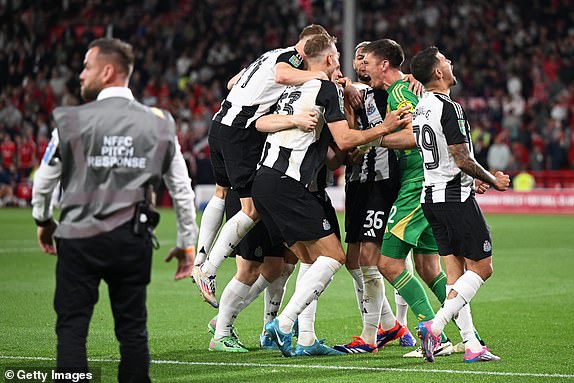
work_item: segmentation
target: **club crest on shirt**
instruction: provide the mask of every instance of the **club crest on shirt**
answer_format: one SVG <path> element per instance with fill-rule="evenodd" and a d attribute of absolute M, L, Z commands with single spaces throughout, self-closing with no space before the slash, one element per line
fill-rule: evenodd
<path fill-rule="evenodd" d="M 367 115 L 370 116 L 376 112 L 376 106 L 374 104 L 370 103 L 371 104 L 368 104 L 366 111 Z"/>
<path fill-rule="evenodd" d="M 492 248 L 491 244 L 489 240 L 485 240 L 483 246 L 483 251 L 485 252 L 489 252 L 493 249 Z"/>
<path fill-rule="evenodd" d="M 324 219 L 323 222 L 323 229 L 326 231 L 331 229 L 331 226 L 328 220 L 326 219 Z"/>
<path fill-rule="evenodd" d="M 262 258 L 263 256 L 263 250 L 261 246 L 259 246 L 255 249 L 254 254 L 256 258 Z"/>
<path fill-rule="evenodd" d="M 301 65 L 302 61 L 301 57 L 297 55 L 293 55 L 289 60 L 289 61 L 294 67 L 298 67 Z"/>

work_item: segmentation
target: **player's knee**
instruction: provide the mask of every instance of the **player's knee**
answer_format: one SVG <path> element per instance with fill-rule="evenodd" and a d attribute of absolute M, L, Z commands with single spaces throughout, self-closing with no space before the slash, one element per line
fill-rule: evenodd
<path fill-rule="evenodd" d="M 481 267 L 481 273 L 480 275 L 484 282 L 485 281 L 493 274 L 493 268 L 492 263 L 489 263 Z"/>
<path fill-rule="evenodd" d="M 256 221 L 256 222 L 260 220 L 260 217 L 253 203 L 249 204 L 242 204 L 242 212 L 248 216 L 254 221 Z"/>
<path fill-rule="evenodd" d="M 221 199 L 225 199 L 228 193 L 229 189 L 228 187 L 224 187 L 216 184 L 216 186 L 214 194 L 217 197 Z"/>
<path fill-rule="evenodd" d="M 338 252 L 335 252 L 329 255 L 330 258 L 332 258 L 341 264 L 341 265 L 346 264 L 346 256 L 344 252 L 342 251 Z"/>
<path fill-rule="evenodd" d="M 259 274 L 259 269 L 255 268 L 257 269 L 245 268 L 247 269 L 238 270 L 235 276 L 235 280 L 236 279 L 242 283 L 246 284 L 250 286 L 258 279 L 260 272 Z"/>
<path fill-rule="evenodd" d="M 399 260 L 388 257 L 382 256 L 379 260 L 377 264 L 380 272 L 387 280 L 391 282 L 395 280 L 405 269 L 404 263 Z"/>
<path fill-rule="evenodd" d="M 361 246 L 359 263 L 363 266 L 376 266 L 380 257 L 380 244 L 375 243 L 371 242 L 366 242 Z"/>

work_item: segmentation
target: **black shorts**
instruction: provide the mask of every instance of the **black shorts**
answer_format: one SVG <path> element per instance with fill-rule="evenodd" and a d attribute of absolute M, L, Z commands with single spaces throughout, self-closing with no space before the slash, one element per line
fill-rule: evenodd
<path fill-rule="evenodd" d="M 334 229 L 328 219 L 324 209 L 318 198 L 311 193 L 303 184 L 273 169 L 261 167 L 257 173 L 253 185 L 253 198 L 255 206 L 268 230 L 273 244 L 285 241 L 289 247 L 298 241 L 305 241 L 316 240 L 334 233 Z"/>
<path fill-rule="evenodd" d="M 251 125 L 245 129 L 227 126 L 216 121 L 212 121 L 209 131 L 208 140 L 210 151 L 210 157 L 212 166 L 217 184 L 224 187 L 230 187 L 239 193 L 240 198 L 251 197 L 251 188 L 265 140 L 265 135 L 259 132 Z"/>
<path fill-rule="evenodd" d="M 336 211 L 332 204 L 332 203 L 325 189 L 320 191 L 312 192 L 312 193 L 319 201 L 323 208 L 325 212 L 326 217 L 331 226 L 333 231 L 339 240 L 341 239 L 340 228 Z"/>
<path fill-rule="evenodd" d="M 247 234 L 239 243 L 236 247 L 233 255 L 238 255 L 247 260 L 263 262 L 263 258 L 267 256 L 276 257 L 283 257 L 285 247 L 280 243 L 276 245 L 272 244 L 267 230 L 263 222 L 259 221 Z M 241 210 L 241 205 L 239 196 L 236 191 L 230 190 L 226 198 L 225 205 L 225 209 L 227 220 Z"/>
<path fill-rule="evenodd" d="M 483 215 L 474 197 L 470 196 L 465 202 L 425 203 L 422 204 L 423 212 L 431 227 L 438 246 L 440 256 L 451 255 L 461 256 L 476 261 L 492 256 L 492 242 L 489 230 Z"/>
<path fill-rule="evenodd" d="M 392 206 L 397 196 L 400 186 L 398 178 L 363 183 L 357 182 L 349 182 L 346 184 L 345 209 L 345 219 L 346 243 L 371 242 L 381 243 L 383 238 L 389 213 Z"/>

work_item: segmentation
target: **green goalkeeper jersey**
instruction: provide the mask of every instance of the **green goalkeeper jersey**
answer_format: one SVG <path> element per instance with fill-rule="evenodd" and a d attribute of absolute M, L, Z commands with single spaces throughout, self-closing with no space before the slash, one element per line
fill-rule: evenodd
<path fill-rule="evenodd" d="M 415 149 L 401 150 L 395 150 L 399 163 L 400 175 L 401 183 L 424 180 L 423 162 L 418 149 L 414 148 Z M 413 113 L 415 108 L 418 103 L 419 99 L 412 91 L 408 89 L 408 83 L 401 79 L 394 82 L 387 90 L 388 95 L 387 102 L 387 113 L 393 110 L 397 110 L 404 106 L 410 106 L 409 112 Z"/>

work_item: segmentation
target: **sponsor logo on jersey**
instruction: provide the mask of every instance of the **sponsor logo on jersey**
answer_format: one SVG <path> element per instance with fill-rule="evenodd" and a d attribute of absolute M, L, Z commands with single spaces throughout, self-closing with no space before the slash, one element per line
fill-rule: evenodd
<path fill-rule="evenodd" d="M 492 248 L 491 244 L 489 240 L 485 240 L 483 246 L 483 251 L 485 252 L 489 252 L 493 249 Z"/>
<path fill-rule="evenodd" d="M 400 109 L 405 106 L 409 106 L 409 107 L 408 111 L 412 113 L 414 110 L 414 108 L 412 102 L 408 100 L 403 100 L 398 104 L 396 110 Z"/>
<path fill-rule="evenodd" d="M 293 55 L 289 60 L 289 61 L 293 66 L 297 68 L 298 67 L 301 65 L 302 61 L 301 57 L 298 55 Z"/>
<path fill-rule="evenodd" d="M 323 229 L 326 231 L 331 229 L 331 226 L 328 220 L 326 219 L 324 219 L 323 222 Z"/>

